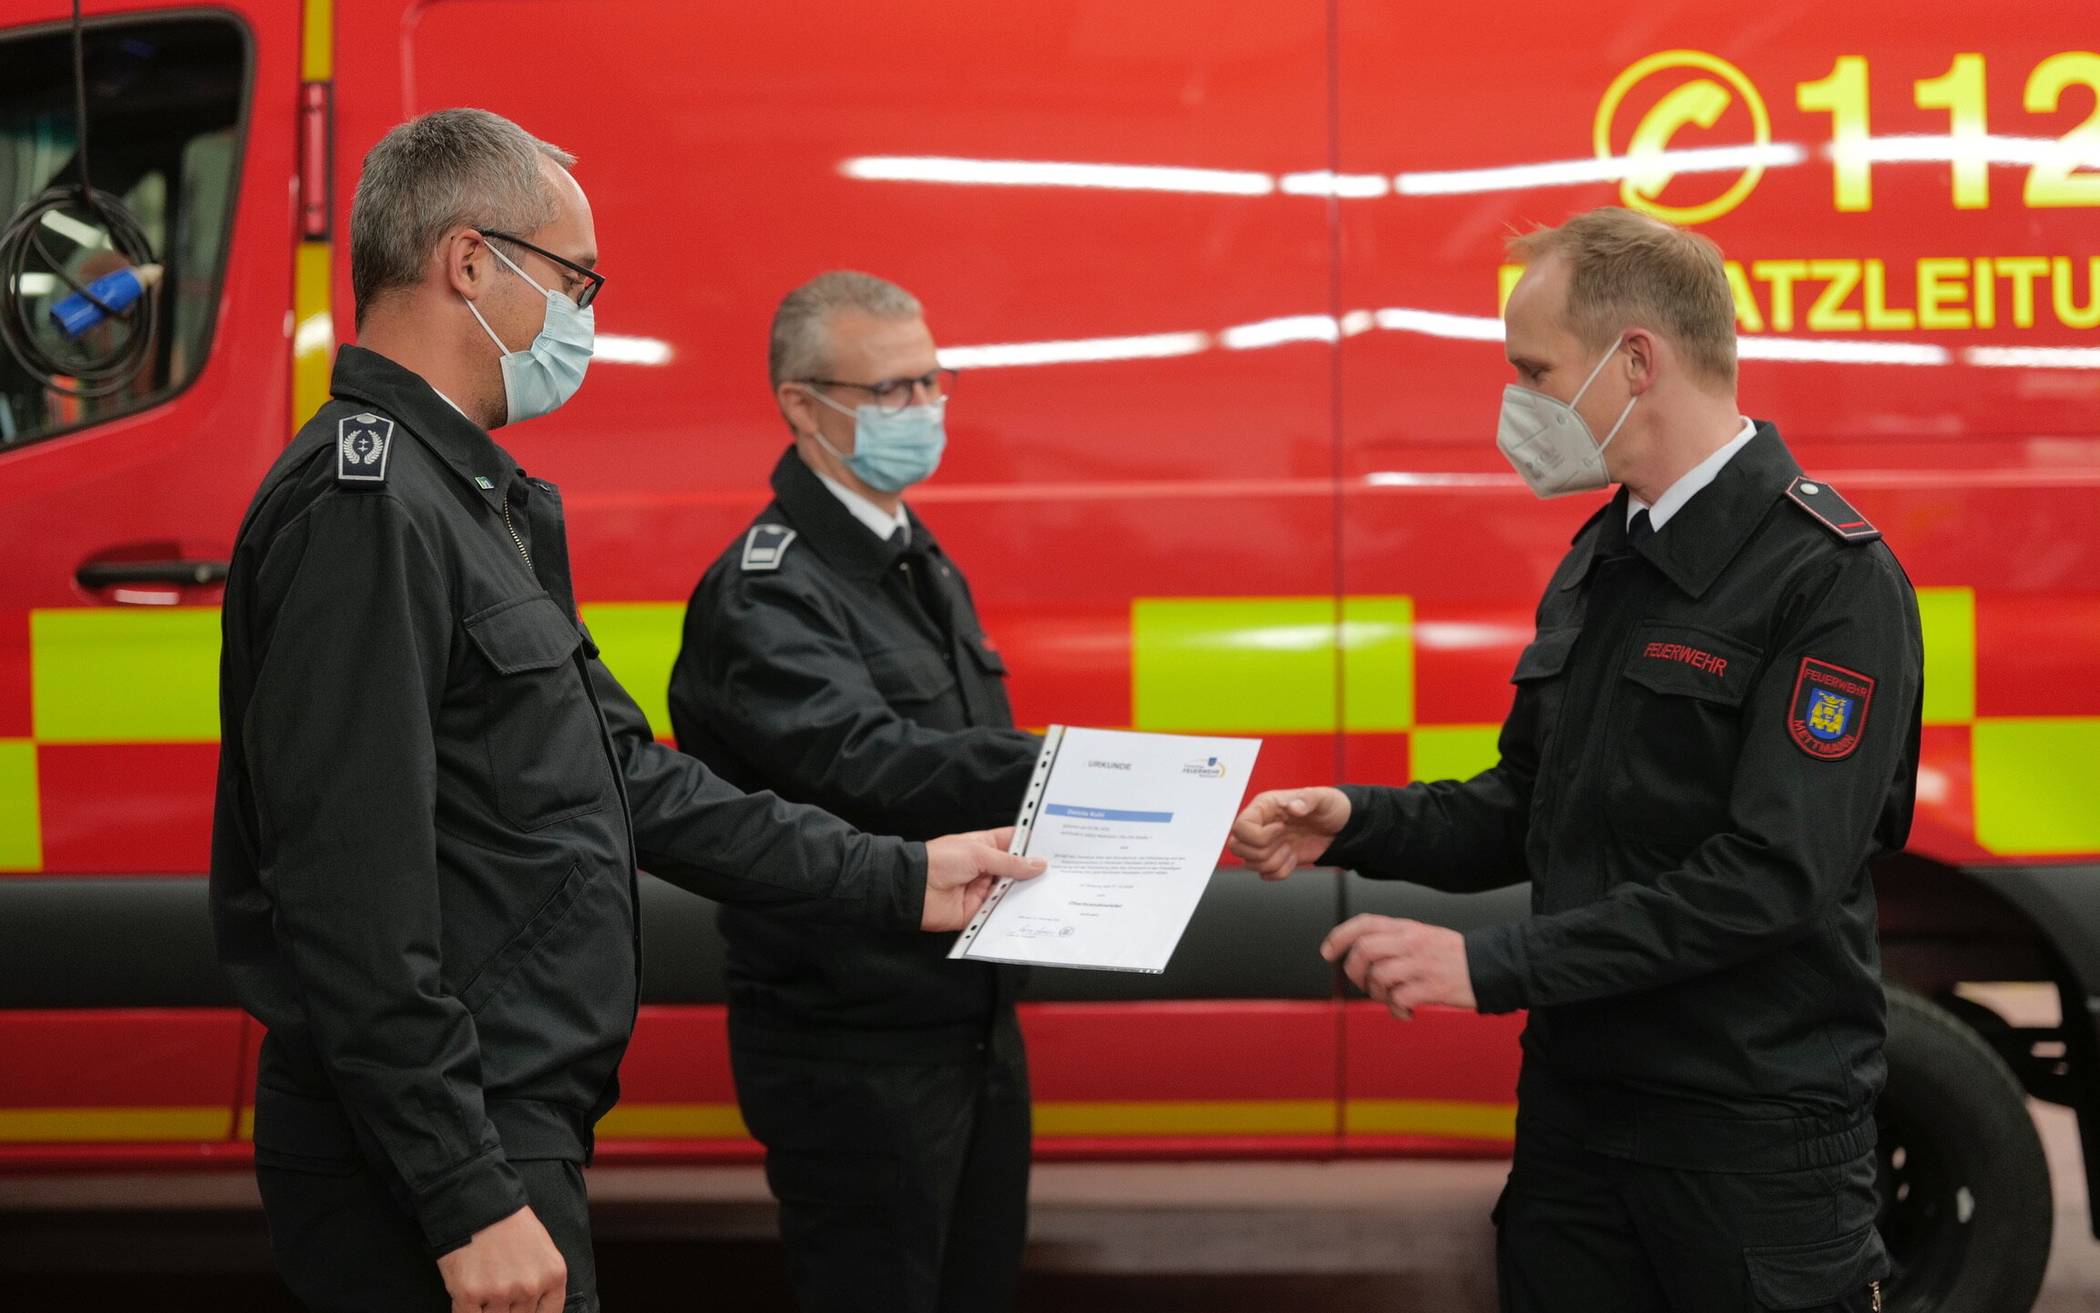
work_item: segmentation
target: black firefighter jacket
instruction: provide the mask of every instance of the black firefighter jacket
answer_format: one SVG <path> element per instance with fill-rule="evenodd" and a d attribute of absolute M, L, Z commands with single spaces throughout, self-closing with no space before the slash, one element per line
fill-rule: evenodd
<path fill-rule="evenodd" d="M 242 1004 L 269 1028 L 258 1075 L 255 1135 L 259 1163 L 329 1172 L 360 1155 L 391 1185 L 439 1253 L 526 1203 L 510 1158 L 588 1158 L 593 1124 L 616 1101 L 616 1070 L 633 1026 L 639 976 L 636 865 L 723 901 L 817 902 L 841 918 L 900 931 L 919 923 L 925 867 L 923 846 L 859 833 L 821 811 L 735 790 L 692 759 L 655 743 L 644 717 L 605 668 L 577 617 L 558 490 L 534 478 L 417 376 L 369 350 L 342 348 L 326 403 L 265 477 L 239 533 L 223 607 L 222 742 L 210 891 L 219 952 Z"/>
<path fill-rule="evenodd" d="M 1005 688 L 1006 667 L 978 621 L 966 582 L 922 521 L 911 515 L 909 535 L 880 539 L 852 515 L 790 447 L 772 475 L 775 499 L 705 573 L 693 595 L 670 687 L 671 716 L 678 743 L 733 783 L 820 806 L 856 825 L 917 839 L 1013 823 L 1041 743 L 1014 728 Z M 761 1049 L 895 1061 L 941 1061 L 970 1054 L 996 1009 L 1010 1001 L 1018 970 L 944 960 L 953 937 L 871 932 L 816 904 L 724 907 L 720 922 L 729 949 L 732 1041 Z"/>
<path fill-rule="evenodd" d="M 1490 1013 L 1529 1008 L 1520 1109 L 1559 1120 L 1596 1150 L 1666 1166 L 1755 1170 L 1839 1162 L 1873 1146 L 1871 1107 L 1884 1080 L 1884 1015 L 1869 859 L 1902 848 L 1911 818 L 1920 740 L 1922 642 L 1913 588 L 1879 534 L 1825 485 L 1805 477 L 1768 423 L 1650 539 L 1629 545 L 1624 489 L 1584 525 L 1543 594 L 1535 639 L 1520 656 L 1497 766 L 1469 780 L 1349 791 L 1356 810 L 1326 860 L 1456 891 L 1533 882 L 1530 918 L 1467 933 L 1467 958 L 1479 1006 Z"/>

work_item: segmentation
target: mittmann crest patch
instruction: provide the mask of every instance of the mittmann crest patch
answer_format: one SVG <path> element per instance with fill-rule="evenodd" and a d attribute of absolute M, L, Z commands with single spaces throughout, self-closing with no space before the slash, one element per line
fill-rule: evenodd
<path fill-rule="evenodd" d="M 1801 663 L 1788 716 L 1788 734 L 1803 752 L 1820 760 L 1841 760 L 1856 751 L 1865 726 L 1875 687 L 1874 678 L 1818 659 L 1804 657 Z"/>

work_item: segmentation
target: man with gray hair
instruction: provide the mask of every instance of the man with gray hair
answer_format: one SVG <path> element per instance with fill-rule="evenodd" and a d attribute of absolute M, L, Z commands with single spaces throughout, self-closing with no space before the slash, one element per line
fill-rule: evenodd
<path fill-rule="evenodd" d="M 709 568 L 692 597 L 669 697 L 677 741 L 733 783 L 823 807 L 853 824 L 910 837 L 1012 822 L 1041 743 L 1013 726 L 1002 659 L 986 636 L 961 571 L 902 498 L 935 470 L 945 443 L 944 412 L 955 375 L 941 368 L 918 302 L 897 285 L 862 273 L 831 272 L 790 292 L 774 315 L 769 364 L 775 400 L 794 440 L 772 473 L 773 501 Z M 1013 1006 L 1018 969 L 945 960 L 953 936 L 911 935 L 844 923 L 811 906 L 725 906 L 733 1070 L 745 1122 L 764 1144 L 794 1285 L 805 1313 L 873 1309 L 894 1313 L 991 1312 L 1012 1306 L 1024 1236 L 1031 1133 L 1026 1066 Z"/>
<path fill-rule="evenodd" d="M 1911 821 L 1920 741 L 1922 639 L 1914 590 L 1878 530 L 1825 482 L 1805 476 L 1772 424 L 1745 419 L 1738 408 L 1733 304 L 1721 255 L 1709 240 L 1627 210 L 1607 207 L 1516 239 L 1511 253 L 1526 266 L 1504 313 L 1508 362 L 1496 444 L 1539 497 L 1616 491 L 1588 517 L 1539 601 L 1536 638 L 1518 658 L 1496 766 L 1466 780 L 1269 791 L 1252 800 L 1235 826 L 1232 849 L 1267 879 L 1316 861 L 1462 893 L 1531 882 L 1531 916 L 1465 931 L 1366 914 L 1338 926 L 1321 951 L 1399 1020 L 1433 1006 L 1528 1014 L 1518 1086 L 1514 1165 L 1495 1215 L 1501 1306 L 1507 1313 L 1691 1313 L 1772 1309 L 1848 1313 L 1878 1309 L 1889 1264 L 1876 1229 L 1875 1101 L 1884 1079 L 1885 1016 L 1869 859 L 1902 848 Z"/>
<path fill-rule="evenodd" d="M 488 431 L 550 412 L 576 392 L 591 355 L 598 252 L 589 208 L 564 153 L 485 111 L 449 109 L 397 126 L 369 154 L 350 217 L 359 343 L 339 352 L 328 401 L 264 478 L 238 535 L 223 606 L 222 740 L 210 886 L 218 950 L 242 1004 L 268 1027 L 257 1070 L 254 1134 L 258 1181 L 279 1270 L 313 1309 L 357 1311 L 597 1309 L 582 1169 L 598 1118 L 610 1108 L 638 999 L 637 864 L 715 899 L 818 904 L 834 919 L 903 933 L 961 927 L 999 874 L 1030 874 L 996 832 L 909 842 L 859 833 L 819 810 L 741 791 L 659 743 L 578 620 L 558 488 L 521 470 Z"/>

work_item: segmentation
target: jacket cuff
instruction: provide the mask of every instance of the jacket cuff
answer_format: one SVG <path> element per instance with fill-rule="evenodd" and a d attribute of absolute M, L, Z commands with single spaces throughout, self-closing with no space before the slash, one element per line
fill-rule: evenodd
<path fill-rule="evenodd" d="M 1528 1006 L 1527 961 L 1521 923 L 1483 927 L 1465 932 L 1464 939 L 1469 976 L 1478 1011 L 1485 1014 L 1514 1012 Z"/>
<path fill-rule="evenodd" d="M 922 926 L 927 888 L 928 857 L 925 843 L 888 839 L 881 841 L 893 847 L 893 879 L 878 884 L 880 904 L 875 910 L 876 919 L 881 925 L 916 931 Z"/>
<path fill-rule="evenodd" d="M 1350 818 L 1319 859 L 1321 865 L 1359 870 L 1373 854 L 1364 850 L 1371 846 L 1373 823 L 1371 814 L 1378 789 L 1374 786 L 1342 785 L 1338 788 L 1349 800 L 1351 808 Z"/>
<path fill-rule="evenodd" d="M 481 1230 L 519 1211 L 530 1203 L 521 1181 L 499 1149 L 460 1165 L 416 1192 L 416 1212 L 432 1257 L 437 1257 L 463 1247 Z"/>

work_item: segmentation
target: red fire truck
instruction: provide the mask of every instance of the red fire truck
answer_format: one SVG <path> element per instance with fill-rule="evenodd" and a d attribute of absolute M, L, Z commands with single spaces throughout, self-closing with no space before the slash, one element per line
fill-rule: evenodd
<path fill-rule="evenodd" d="M 98 0 L 86 5 L 83 73 L 94 185 L 125 202 L 165 270 L 141 372 L 110 396 L 71 399 L 0 354 L 0 1172 L 241 1166 L 257 1027 L 234 1007 L 213 962 L 203 889 L 214 760 L 218 579 L 257 476 L 324 394 L 333 345 L 350 338 L 346 212 L 362 154 L 392 123 L 435 106 L 486 105 L 579 154 L 609 278 L 590 383 L 560 415 L 503 435 L 527 467 L 564 485 L 584 618 L 659 730 L 683 597 L 755 508 L 784 437 L 765 384 L 766 322 L 783 291 L 827 267 L 871 269 L 915 290 L 961 379 L 947 464 L 914 501 L 970 573 L 1024 720 L 1263 736 L 1258 786 L 1463 776 L 1487 765 L 1537 593 L 1588 506 L 1535 503 L 1493 451 L 1508 232 L 1612 202 L 1700 228 L 1723 246 L 1738 305 L 1745 404 L 1881 527 L 1918 585 L 1927 645 L 1924 757 L 1913 846 L 1878 872 L 1894 1028 L 1883 1142 L 1896 1307 L 2007 1313 L 2031 1299 L 2049 1246 L 2050 1186 L 2024 1097 L 2075 1107 L 2090 1155 L 2100 1131 L 2100 61 L 2091 24 L 2059 0 L 1860 0 L 1821 7 L 1509 0 L 1486 11 L 1353 0 L 726 5 L 623 0 Z M 1043 1157 L 1499 1155 L 1512 1135 L 1516 1021 L 1441 1012 L 1401 1025 L 1343 987 L 1313 951 L 1327 926 L 1366 908 L 1462 925 L 1523 914 L 1523 890 L 1462 900 L 1331 871 L 1271 888 L 1226 868 L 1164 977 L 1039 971 L 1026 1009 Z M 724 1055 L 720 950 L 705 903 L 651 883 L 646 1002 L 601 1153 L 613 1162 L 748 1161 Z M 68 0 L 0 0 L 0 210 L 10 214 L 80 166 Z M 2017 1027 L 1963 987 L 2011 980 L 2055 990 L 2061 1025 Z M 38 236 L 73 271 L 106 267 L 109 236 L 61 213 Z M 0 284 L 0 310 L 41 315 L 56 281 L 31 271 Z"/>

